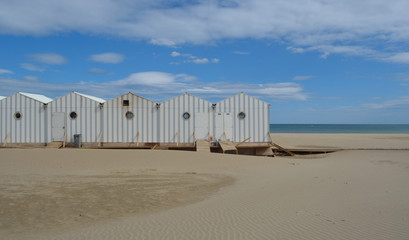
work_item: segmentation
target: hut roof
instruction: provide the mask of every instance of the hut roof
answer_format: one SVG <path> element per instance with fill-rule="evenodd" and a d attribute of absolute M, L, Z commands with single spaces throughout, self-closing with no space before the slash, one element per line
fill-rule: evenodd
<path fill-rule="evenodd" d="M 229 99 L 236 97 L 234 96 L 242 95 L 247 96 L 251 98 L 255 99 L 266 104 L 270 105 L 270 104 L 264 101 L 254 97 L 248 95 L 248 94 L 242 92 L 240 93 L 239 93 L 228 98 L 222 100 L 218 102 L 218 103 L 226 101 Z"/>
<path fill-rule="evenodd" d="M 101 103 L 105 103 L 107 101 L 105 100 L 104 99 L 89 95 L 83 94 L 78 92 L 74 92 L 74 93 L 79 95 L 90 99 L 97 102 Z"/>
<path fill-rule="evenodd" d="M 0 100 L 4 99 L 5 98 L 7 97 L 1 96 L 0 95 Z"/>
<path fill-rule="evenodd" d="M 29 98 L 31 98 L 35 100 L 43 103 L 46 104 L 52 101 L 53 99 L 47 97 L 43 95 L 37 94 L 35 94 L 29 93 L 20 92 L 18 93 Z"/>
<path fill-rule="evenodd" d="M 185 95 L 194 97 L 195 98 L 203 100 L 204 102 L 208 102 L 210 104 L 212 103 L 204 99 L 188 93 L 186 93 L 188 92 L 184 93 L 180 95 L 174 97 L 163 102 L 161 103 L 164 103 L 180 97 Z"/>

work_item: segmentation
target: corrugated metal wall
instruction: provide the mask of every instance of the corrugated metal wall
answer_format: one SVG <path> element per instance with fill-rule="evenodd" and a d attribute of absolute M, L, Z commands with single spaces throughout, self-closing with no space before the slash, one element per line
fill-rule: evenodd
<path fill-rule="evenodd" d="M 52 113 L 57 112 L 64 112 L 66 117 L 65 118 L 66 142 L 74 142 L 73 135 L 76 134 L 82 134 L 82 142 L 98 142 L 98 138 L 101 131 L 102 119 L 102 109 L 99 103 L 86 97 L 80 95 L 74 92 L 72 92 L 49 103 L 48 106 L 47 119 L 48 125 L 48 136 L 47 138 L 48 142 L 52 142 Z M 77 113 L 77 119 L 70 119 L 70 113 L 74 111 Z"/>
<path fill-rule="evenodd" d="M 102 131 L 102 142 L 134 143 L 138 141 L 138 131 L 139 133 L 139 142 L 182 143 L 194 143 L 195 124 L 198 122 L 202 123 L 207 121 L 197 121 L 195 113 L 209 113 L 199 116 L 208 118 L 207 122 L 210 136 L 216 141 L 216 113 L 231 113 L 233 129 L 231 139 L 237 143 L 251 136 L 249 142 L 268 142 L 269 122 L 269 104 L 245 94 L 241 93 L 217 103 L 215 109 L 212 108 L 212 103 L 189 94 L 184 94 L 161 103 L 158 110 L 157 103 L 134 94 L 129 93 L 108 101 L 101 108 L 100 103 L 73 92 L 49 103 L 47 108 L 42 103 L 18 93 L 0 101 L 1 120 L 0 127 L 0 137 L 3 142 L 9 131 L 11 134 L 8 143 L 43 143 L 52 141 L 52 112 L 64 112 L 66 117 L 66 124 L 67 142 L 73 142 L 73 134 L 82 134 L 82 142 L 98 142 L 99 135 Z M 21 112 L 23 116 L 21 120 L 16 120 L 13 115 L 17 111 Z M 134 115 L 133 119 L 128 119 L 124 116 L 130 110 Z M 75 119 L 71 119 L 69 115 L 73 110 L 79 116 Z M 243 111 L 247 116 L 243 119 L 239 119 L 238 114 Z M 182 115 L 187 111 L 190 115 L 190 119 L 184 119 Z M 123 100 L 129 100 L 129 106 L 123 106 Z"/>
<path fill-rule="evenodd" d="M 215 114 L 218 112 L 228 113 L 232 113 L 233 121 L 233 131 L 232 135 L 234 142 L 238 142 L 242 141 L 248 137 L 251 137 L 249 142 L 269 142 L 268 134 L 269 130 L 269 104 L 263 101 L 257 99 L 248 95 L 241 93 L 226 99 L 217 103 L 216 108 Z M 239 119 L 238 114 L 243 111 L 247 116 L 243 119 Z"/>
<path fill-rule="evenodd" d="M 0 101 L 0 117 L 1 121 L 0 126 L 0 138 L 2 143 L 5 139 L 9 131 L 10 132 L 10 136 L 7 143 L 45 143 L 46 139 L 47 129 L 46 130 L 47 123 L 45 118 L 47 109 L 43 103 L 20 94 L 19 92 Z M 15 112 L 20 112 L 22 116 L 21 120 L 16 120 L 14 116 Z"/>
<path fill-rule="evenodd" d="M 195 119 L 195 112 L 208 112 L 209 124 L 210 133 L 213 126 L 212 122 L 211 106 L 213 105 L 209 102 L 189 94 L 184 94 L 166 101 L 160 104 L 159 117 L 159 142 L 164 143 L 194 143 Z M 187 111 L 190 115 L 190 119 L 184 119 L 182 115 Z"/>
<path fill-rule="evenodd" d="M 139 142 L 158 142 L 157 136 L 158 132 L 157 107 L 156 109 L 157 103 L 139 96 L 132 93 L 128 93 L 108 101 L 104 104 L 103 117 L 104 121 L 103 126 L 103 142 L 132 142 L 136 143 L 138 140 L 138 131 L 139 133 Z M 131 112 L 135 115 L 132 119 L 127 119 L 125 115 L 129 110 Z M 129 100 L 129 106 L 123 106 L 123 100 Z"/>

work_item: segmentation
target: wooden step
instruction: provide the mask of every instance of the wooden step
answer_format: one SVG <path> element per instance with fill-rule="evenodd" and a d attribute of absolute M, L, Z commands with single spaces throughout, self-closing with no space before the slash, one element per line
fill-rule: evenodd
<path fill-rule="evenodd" d="M 196 143 L 196 151 L 199 152 L 210 152 L 210 145 L 209 141 L 205 140 L 197 140 Z"/>
<path fill-rule="evenodd" d="M 230 141 L 220 141 L 219 143 L 221 148 L 222 148 L 223 153 L 225 153 L 227 151 L 235 151 L 237 155 L 238 153 L 238 151 L 234 143 Z"/>

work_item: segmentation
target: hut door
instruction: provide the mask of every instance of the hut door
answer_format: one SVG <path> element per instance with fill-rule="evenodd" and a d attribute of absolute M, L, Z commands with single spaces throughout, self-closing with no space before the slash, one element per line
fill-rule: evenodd
<path fill-rule="evenodd" d="M 208 137 L 209 131 L 209 113 L 207 112 L 196 112 L 195 115 L 195 130 L 196 139 L 203 139 L 208 140 L 209 136 Z"/>
<path fill-rule="evenodd" d="M 65 113 L 63 112 L 54 112 L 56 113 L 52 113 L 52 141 L 64 141 L 65 123 Z"/>
<path fill-rule="evenodd" d="M 215 139 L 218 141 L 232 141 L 232 137 L 233 127 L 232 128 L 233 123 L 233 119 L 231 113 L 216 113 L 215 118 Z"/>
<path fill-rule="evenodd" d="M 226 135 L 225 136 L 225 141 L 232 141 L 233 123 L 233 119 L 231 113 L 224 113 L 224 131 Z"/>

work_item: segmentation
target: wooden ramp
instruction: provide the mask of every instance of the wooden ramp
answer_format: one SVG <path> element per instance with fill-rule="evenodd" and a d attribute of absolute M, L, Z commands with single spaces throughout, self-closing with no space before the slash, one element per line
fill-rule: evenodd
<path fill-rule="evenodd" d="M 57 141 L 59 142 L 52 142 L 46 145 L 48 146 L 45 147 L 50 148 L 61 148 L 63 146 L 63 142 L 61 141 L 62 142 Z"/>
<path fill-rule="evenodd" d="M 235 151 L 237 155 L 238 153 L 238 151 L 234 143 L 230 141 L 220 141 L 219 143 L 221 148 L 224 154 L 227 151 Z"/>
<path fill-rule="evenodd" d="M 199 152 L 210 152 L 210 145 L 209 141 L 205 140 L 197 140 L 196 143 L 196 151 Z"/>

